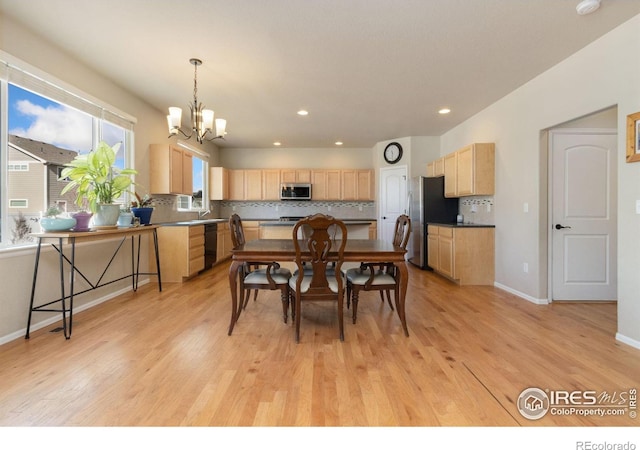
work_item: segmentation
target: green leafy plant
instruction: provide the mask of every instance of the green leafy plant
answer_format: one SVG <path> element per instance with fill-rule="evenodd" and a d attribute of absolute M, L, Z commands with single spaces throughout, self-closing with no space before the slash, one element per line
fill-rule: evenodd
<path fill-rule="evenodd" d="M 131 207 L 135 208 L 138 207 L 152 207 L 154 206 L 153 202 L 153 198 L 148 194 L 145 194 L 142 198 L 137 192 L 135 193 L 134 193 L 136 200 L 131 201 Z"/>
<path fill-rule="evenodd" d="M 51 206 L 41 215 L 44 217 L 49 217 L 54 218 L 62 214 L 62 211 L 56 206 Z"/>
<path fill-rule="evenodd" d="M 128 191 L 133 182 L 131 176 L 138 172 L 133 169 L 119 169 L 114 166 L 117 152 L 121 146 L 119 142 L 112 147 L 103 141 L 98 144 L 96 149 L 84 155 L 77 155 L 72 162 L 66 164 L 60 176 L 60 180 L 68 178 L 69 182 L 62 191 L 62 195 L 73 189 L 77 190 L 75 204 L 81 207 L 87 203 L 91 212 L 97 213 L 99 204 L 111 204 L 124 193 Z"/>

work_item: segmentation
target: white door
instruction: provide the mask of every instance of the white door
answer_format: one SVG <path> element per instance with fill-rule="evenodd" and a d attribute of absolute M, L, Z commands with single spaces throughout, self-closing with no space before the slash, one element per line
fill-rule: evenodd
<path fill-rule="evenodd" d="M 393 234 L 395 227 L 395 223 L 398 216 L 407 213 L 407 166 L 400 166 L 398 167 L 385 167 L 380 169 L 380 217 L 378 223 L 378 238 L 389 241 L 393 241 Z"/>
<path fill-rule="evenodd" d="M 552 130 L 550 136 L 552 191 L 551 225 L 552 247 L 552 288 L 551 299 L 556 300 L 617 300 L 617 264 L 616 231 L 617 218 L 616 191 L 616 168 L 617 136 L 615 130 Z"/>

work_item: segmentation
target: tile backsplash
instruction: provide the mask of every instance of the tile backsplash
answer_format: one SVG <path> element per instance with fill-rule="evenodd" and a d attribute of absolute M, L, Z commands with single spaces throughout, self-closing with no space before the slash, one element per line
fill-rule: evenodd
<path fill-rule="evenodd" d="M 476 196 L 472 197 L 461 197 L 459 203 L 459 212 L 463 215 L 464 223 L 486 224 L 491 225 L 495 225 L 494 212 L 494 201 L 493 196 Z"/>
<path fill-rule="evenodd" d="M 251 202 L 231 201 L 211 202 L 214 203 L 219 203 L 219 213 L 220 217 L 228 217 L 235 213 L 244 219 L 276 219 L 282 216 L 305 216 L 316 213 L 322 213 L 330 215 L 340 219 L 376 219 L 376 213 L 375 202 L 357 202 L 289 201 L 261 201 Z"/>

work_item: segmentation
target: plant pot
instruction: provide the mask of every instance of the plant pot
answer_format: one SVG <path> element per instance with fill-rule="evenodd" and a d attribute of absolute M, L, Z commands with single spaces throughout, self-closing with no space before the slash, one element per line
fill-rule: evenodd
<path fill-rule="evenodd" d="M 117 223 L 118 227 L 125 228 L 131 227 L 132 222 L 133 218 L 134 217 L 132 212 L 120 212 L 119 217 Z"/>
<path fill-rule="evenodd" d="M 116 226 L 120 212 L 120 206 L 116 204 L 99 204 L 98 207 L 98 211 L 94 214 L 93 219 L 93 225 L 95 228 L 114 227 Z"/>
<path fill-rule="evenodd" d="M 48 217 L 44 217 L 40 219 L 40 225 L 43 231 L 48 232 L 63 231 L 67 231 L 72 229 L 76 224 L 76 219 L 72 218 L 60 218 Z"/>
<path fill-rule="evenodd" d="M 141 225 L 147 225 L 151 223 L 150 221 L 152 213 L 154 208 L 150 207 L 139 207 L 135 208 L 130 208 L 134 216 L 139 218 Z"/>
<path fill-rule="evenodd" d="M 91 218 L 93 214 L 89 212 L 82 211 L 72 214 L 72 218 L 76 219 L 76 224 L 73 228 L 73 231 L 79 232 L 83 232 L 90 231 L 89 223 Z"/>

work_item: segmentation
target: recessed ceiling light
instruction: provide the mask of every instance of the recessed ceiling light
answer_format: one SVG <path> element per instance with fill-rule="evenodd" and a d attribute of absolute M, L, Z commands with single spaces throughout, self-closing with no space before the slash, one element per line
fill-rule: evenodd
<path fill-rule="evenodd" d="M 281 144 L 281 142 L 277 141 L 272 144 L 275 146 L 280 146 Z"/>
<path fill-rule="evenodd" d="M 586 15 L 591 13 L 595 11 L 599 8 L 600 4 L 600 0 L 583 0 L 576 6 L 576 10 L 579 15 Z"/>
<path fill-rule="evenodd" d="M 339 141 L 337 141 L 336 143 L 335 141 L 335 145 L 339 146 L 343 145 L 343 142 Z"/>
<path fill-rule="evenodd" d="M 452 111 L 448 108 L 443 108 L 438 111 L 439 113 L 440 114 L 444 114 L 442 115 L 450 113 Z"/>
<path fill-rule="evenodd" d="M 302 116 L 306 116 L 310 113 L 308 111 L 304 110 L 299 110 L 297 113 L 298 115 Z"/>

